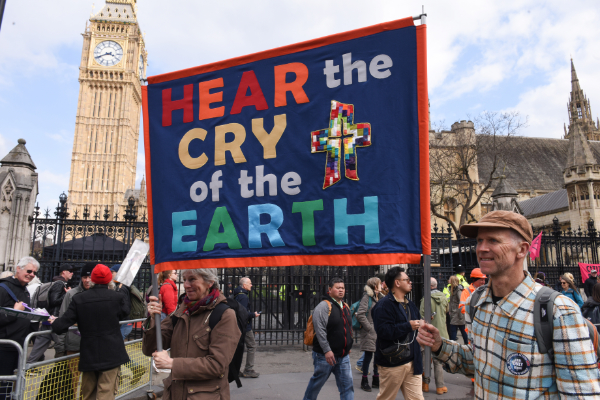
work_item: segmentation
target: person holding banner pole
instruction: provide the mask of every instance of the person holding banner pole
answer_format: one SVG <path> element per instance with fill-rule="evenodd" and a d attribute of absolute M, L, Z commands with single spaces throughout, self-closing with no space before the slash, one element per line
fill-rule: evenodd
<path fill-rule="evenodd" d="M 229 307 L 224 310 L 217 305 L 226 301 L 225 296 L 219 291 L 217 269 L 188 269 L 183 272 L 183 278 L 186 295 L 183 302 L 173 314 L 164 319 L 158 328 L 162 306 L 157 296 L 151 296 L 148 311 L 152 318 L 144 323 L 145 328 L 142 346 L 143 354 L 153 357 L 156 368 L 170 369 L 170 376 L 164 380 L 165 399 L 178 400 L 198 398 L 230 399 L 228 369 L 238 345 L 241 333 L 238 327 L 235 311 Z M 215 309 L 223 312 L 211 330 L 209 318 Z M 170 347 L 170 352 L 160 349 Z"/>

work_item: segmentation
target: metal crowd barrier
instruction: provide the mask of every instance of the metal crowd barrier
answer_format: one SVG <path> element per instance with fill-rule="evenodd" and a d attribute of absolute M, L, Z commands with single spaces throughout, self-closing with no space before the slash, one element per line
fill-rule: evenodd
<path fill-rule="evenodd" d="M 6 376 L 0 375 L 0 398 L 15 399 L 15 400 L 20 398 L 19 395 L 21 391 L 22 380 L 19 379 L 18 368 L 13 375 L 8 375 Z M 0 344 L 6 345 L 10 345 L 14 346 L 17 350 L 18 354 L 18 364 L 19 366 L 23 357 L 23 350 L 20 345 L 16 342 L 12 340 L 0 339 Z M 11 394 L 10 397 L 6 395 Z"/>
<path fill-rule="evenodd" d="M 80 398 L 81 382 L 81 374 L 78 369 L 79 353 L 28 364 L 27 355 L 30 339 L 36 336 L 51 335 L 51 330 L 30 333 L 25 340 L 25 344 L 20 361 L 19 379 L 16 379 L 16 391 L 20 396 L 14 398 L 20 400 L 70 400 Z M 142 338 L 124 343 L 130 359 L 128 363 L 121 366 L 118 381 L 118 388 L 116 399 L 121 398 L 145 386 L 151 389 L 152 383 L 151 358 L 142 354 Z M 121 321 L 119 325 L 134 323 L 140 323 L 146 319 Z M 22 379 L 22 385 L 18 386 Z"/>

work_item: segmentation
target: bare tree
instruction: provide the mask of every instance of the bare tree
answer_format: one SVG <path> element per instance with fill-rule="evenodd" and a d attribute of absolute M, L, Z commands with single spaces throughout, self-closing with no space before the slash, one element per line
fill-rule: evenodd
<path fill-rule="evenodd" d="M 472 121 L 463 121 L 453 124 L 452 131 L 440 129 L 443 123 L 438 123 L 434 133 L 430 134 L 430 173 L 431 195 L 430 203 L 432 215 L 447 222 L 457 234 L 459 225 L 476 220 L 476 207 L 502 173 L 509 162 L 507 155 L 511 138 L 517 135 L 522 128 L 526 126 L 527 118 L 523 121 L 518 112 L 483 112 Z M 486 165 L 485 172 L 479 170 L 479 165 Z M 455 218 L 458 210 L 459 218 Z"/>

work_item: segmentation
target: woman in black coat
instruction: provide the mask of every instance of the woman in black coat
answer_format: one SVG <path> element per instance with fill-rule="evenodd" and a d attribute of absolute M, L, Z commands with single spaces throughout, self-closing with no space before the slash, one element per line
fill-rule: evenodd
<path fill-rule="evenodd" d="M 592 296 L 588 297 L 581 309 L 583 316 L 591 321 L 595 324 L 600 324 L 600 308 L 597 307 L 600 306 L 600 283 L 597 283 L 592 290 Z M 598 310 L 595 312 L 593 311 Z"/>

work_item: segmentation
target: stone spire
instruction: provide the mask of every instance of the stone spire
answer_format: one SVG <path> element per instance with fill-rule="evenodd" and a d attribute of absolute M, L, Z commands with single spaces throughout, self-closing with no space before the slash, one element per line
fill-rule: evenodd
<path fill-rule="evenodd" d="M 580 85 L 579 79 L 578 78 L 572 58 L 571 60 L 571 82 L 572 88 L 569 101 L 567 105 L 568 109 L 569 121 L 568 131 L 564 138 L 570 138 L 574 131 L 574 127 L 577 123 L 579 125 L 579 129 L 586 136 L 588 140 L 600 140 L 600 132 L 597 125 L 593 122 L 590 103 L 589 99 L 587 99 Z"/>
<path fill-rule="evenodd" d="M 574 124 L 570 127 L 569 146 L 567 157 L 567 163 L 564 168 L 567 169 L 574 167 L 582 167 L 596 165 L 597 162 L 593 154 L 586 136 L 583 131 L 579 126 L 579 124 Z"/>
<path fill-rule="evenodd" d="M 505 175 L 501 176 L 498 184 L 492 195 L 492 211 L 501 210 L 510 211 L 522 214 L 522 212 L 518 204 L 517 200 L 518 194 L 516 190 L 506 181 Z"/>
<path fill-rule="evenodd" d="M 24 139 L 18 139 L 18 145 L 11 150 L 0 162 L 0 166 L 25 166 L 35 171 L 36 167 L 29 154 L 25 146 L 26 142 Z"/>

